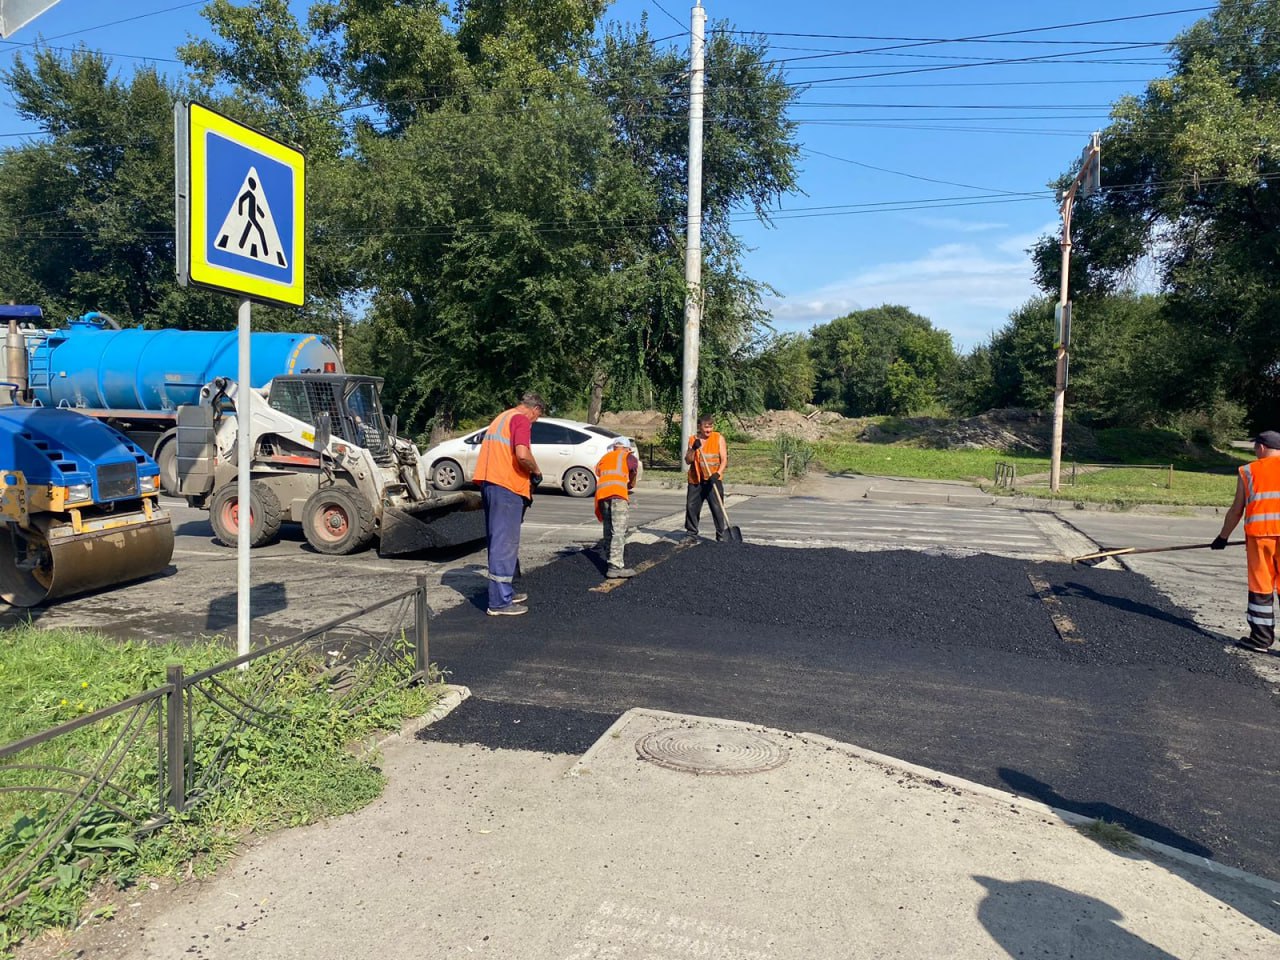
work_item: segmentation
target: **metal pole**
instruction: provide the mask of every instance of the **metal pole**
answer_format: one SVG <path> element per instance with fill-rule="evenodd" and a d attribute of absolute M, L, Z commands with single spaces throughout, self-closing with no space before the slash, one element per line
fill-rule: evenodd
<path fill-rule="evenodd" d="M 247 297 L 240 301 L 238 309 L 238 384 L 236 452 L 237 456 L 237 509 L 238 515 L 237 538 L 237 655 L 242 656 L 250 652 L 251 600 L 250 548 L 252 526 L 251 461 L 254 446 L 253 433 L 250 336 L 251 330 L 251 303 Z"/>
<path fill-rule="evenodd" d="M 167 681 L 171 688 L 166 701 L 166 764 L 168 783 L 168 805 L 178 812 L 182 812 L 185 806 L 185 737 L 183 727 L 183 680 L 184 672 L 182 664 L 172 664 L 167 666 Z"/>
<path fill-rule="evenodd" d="M 700 1 L 691 10 L 691 45 L 689 143 L 687 195 L 687 237 L 685 266 L 686 290 L 682 382 L 682 427 L 676 455 L 683 460 L 688 439 L 696 430 L 700 327 L 702 307 L 701 262 L 702 127 L 703 123 L 704 39 L 706 15 Z"/>
<path fill-rule="evenodd" d="M 1050 484 L 1050 492 L 1057 493 L 1060 488 L 1061 457 L 1068 355 L 1064 330 L 1063 341 L 1057 348 L 1052 433 Z M 1074 184 L 1063 200 L 1062 211 L 1061 267 L 1059 307 L 1065 317 L 1068 292 L 1068 276 L 1071 246 L 1070 233 L 1071 210 L 1075 194 Z"/>
<path fill-rule="evenodd" d="M 429 674 L 428 626 L 429 611 L 427 600 L 427 576 L 419 573 L 416 578 L 417 582 L 417 592 L 415 598 L 415 670 L 422 675 L 423 683 L 428 682 Z"/>

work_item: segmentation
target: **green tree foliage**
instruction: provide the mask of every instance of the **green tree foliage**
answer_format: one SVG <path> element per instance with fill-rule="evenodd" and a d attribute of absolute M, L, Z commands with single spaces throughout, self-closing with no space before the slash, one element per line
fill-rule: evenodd
<path fill-rule="evenodd" d="M 800 334 L 786 334 L 771 338 L 761 353 L 758 362 L 759 378 L 763 388 L 763 403 L 769 409 L 801 409 L 813 399 L 816 376 L 808 338 Z"/>
<path fill-rule="evenodd" d="M 1077 205 L 1073 227 L 1072 296 L 1084 297 L 1124 290 L 1144 257 L 1153 261 L 1166 296 L 1161 309 L 1170 335 L 1160 347 L 1163 365 L 1195 373 L 1175 390 L 1150 397 L 1144 408 L 1168 402 L 1168 410 L 1201 409 L 1228 395 L 1245 399 L 1255 424 L 1280 421 L 1280 340 L 1275 335 L 1280 289 L 1275 253 L 1280 201 L 1273 186 L 1280 172 L 1280 3 L 1251 0 L 1223 0 L 1217 9 L 1174 41 L 1172 75 L 1151 83 L 1142 95 L 1119 100 L 1102 139 L 1102 193 Z M 1036 248 L 1039 281 L 1046 290 L 1057 289 L 1059 267 L 1054 241 L 1047 237 Z"/>
<path fill-rule="evenodd" d="M 956 369 L 957 358 L 948 332 L 935 329 L 927 319 L 902 306 L 888 305 L 858 311 L 814 328 L 811 335 L 811 348 L 817 381 L 815 403 L 838 407 L 851 416 L 907 413 L 941 402 L 943 388 Z"/>

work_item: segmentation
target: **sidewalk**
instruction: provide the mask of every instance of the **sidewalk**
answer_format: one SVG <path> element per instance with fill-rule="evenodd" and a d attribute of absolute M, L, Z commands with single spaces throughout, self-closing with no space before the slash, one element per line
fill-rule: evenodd
<path fill-rule="evenodd" d="M 815 736 L 632 709 L 581 758 L 396 738 L 384 747 L 389 786 L 382 798 L 356 815 L 268 836 L 211 881 L 184 884 L 156 911 L 140 906 L 105 925 L 90 955 L 103 959 L 187 956 L 219 960 L 378 956 L 379 960 L 488 957 L 497 960 L 673 960 L 690 957 L 748 960 L 947 957 L 959 960 L 1030 956 L 1148 960 L 1171 957 L 1273 958 L 1280 949 L 1280 886 L 1146 848 L 1117 853 L 1076 829 L 1076 817 Z M 718 775 L 696 774 L 639 759 L 641 749 L 669 764 L 719 768 Z M 731 775 L 732 769 L 776 765 L 762 772 Z"/>

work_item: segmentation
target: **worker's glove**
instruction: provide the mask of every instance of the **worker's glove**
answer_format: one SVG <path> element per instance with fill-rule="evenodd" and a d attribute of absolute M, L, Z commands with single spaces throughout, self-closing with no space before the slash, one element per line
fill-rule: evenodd
<path fill-rule="evenodd" d="M 717 472 L 710 475 L 709 480 L 713 482 L 720 481 L 722 476 Z"/>
<path fill-rule="evenodd" d="M 1228 544 L 1228 537 L 1217 536 L 1210 545 L 1212 550 L 1223 550 Z"/>
<path fill-rule="evenodd" d="M 702 444 L 701 439 L 695 439 L 691 445 L 691 450 L 695 451 L 699 450 Z"/>
<path fill-rule="evenodd" d="M 539 473 L 535 473 L 530 475 L 531 486 L 536 487 L 540 486 L 543 481 L 543 475 Z"/>

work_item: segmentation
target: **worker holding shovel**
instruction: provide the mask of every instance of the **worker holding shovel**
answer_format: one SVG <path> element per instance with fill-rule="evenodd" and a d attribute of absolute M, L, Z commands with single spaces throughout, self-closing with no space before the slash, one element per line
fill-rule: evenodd
<path fill-rule="evenodd" d="M 1248 602 L 1246 616 L 1251 635 L 1238 640 L 1237 645 L 1254 652 L 1267 653 L 1275 640 L 1273 597 L 1280 575 L 1280 431 L 1264 431 L 1253 438 L 1256 460 L 1240 467 L 1235 498 L 1224 520 L 1220 534 L 1213 542 L 1212 549 L 1224 549 L 1228 544 L 1228 538 L 1243 516 L 1246 541 L 1248 580 Z"/>
<path fill-rule="evenodd" d="M 707 502 L 710 507 L 718 541 L 724 541 L 728 534 L 728 523 L 723 506 L 723 488 L 722 479 L 727 463 L 727 447 L 723 436 L 714 430 L 714 416 L 704 415 L 698 419 L 696 436 L 690 438 L 684 461 L 689 465 L 686 507 L 685 531 L 692 536 L 697 536 L 703 503 Z"/>

